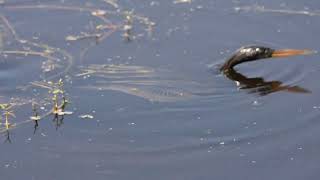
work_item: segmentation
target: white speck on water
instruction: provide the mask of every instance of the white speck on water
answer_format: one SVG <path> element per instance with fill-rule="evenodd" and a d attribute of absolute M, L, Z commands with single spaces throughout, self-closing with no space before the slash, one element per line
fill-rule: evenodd
<path fill-rule="evenodd" d="M 190 3 L 193 1 L 191 0 L 176 0 L 172 2 L 175 4 L 186 3 Z"/>
<path fill-rule="evenodd" d="M 225 142 L 221 142 L 218 144 L 222 145 L 225 145 Z"/>
<path fill-rule="evenodd" d="M 129 123 L 127 124 L 131 126 L 137 125 L 133 122 Z"/>
<path fill-rule="evenodd" d="M 27 40 L 20 39 L 22 40 L 18 41 L 23 44 L 28 42 L 27 41 Z"/>
<path fill-rule="evenodd" d="M 254 100 L 252 103 L 253 106 L 259 106 L 263 104 L 257 100 Z"/>
<path fill-rule="evenodd" d="M 199 9 L 203 9 L 203 6 L 201 5 L 199 5 L 195 8 Z"/>
<path fill-rule="evenodd" d="M 84 119 L 92 119 L 95 117 L 93 115 L 87 114 L 83 114 L 85 115 L 80 115 L 79 118 Z"/>

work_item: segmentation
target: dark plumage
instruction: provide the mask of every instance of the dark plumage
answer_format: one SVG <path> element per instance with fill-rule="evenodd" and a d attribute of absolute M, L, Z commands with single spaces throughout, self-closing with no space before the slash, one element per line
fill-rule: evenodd
<path fill-rule="evenodd" d="M 283 85 L 283 83 L 279 81 L 266 81 L 261 77 L 257 77 L 249 78 L 233 69 L 234 67 L 239 64 L 246 62 L 260 60 L 268 58 L 285 57 L 297 55 L 309 54 L 313 52 L 309 50 L 283 49 L 281 50 L 275 50 L 267 47 L 257 46 L 245 46 L 247 47 L 242 47 L 235 52 L 223 65 L 220 70 L 224 73 L 226 77 L 232 80 L 237 82 L 238 86 L 242 89 L 251 89 L 250 92 L 257 92 L 261 95 L 265 95 L 273 92 L 286 90 L 286 91 L 298 93 L 309 93 L 310 91 L 306 89 L 302 88 L 298 86 L 293 86 Z"/>
<path fill-rule="evenodd" d="M 224 72 L 228 71 L 229 69 L 233 69 L 233 67 L 244 62 L 254 61 L 268 58 L 281 57 L 285 57 L 299 55 L 308 54 L 312 52 L 313 51 L 307 50 L 288 49 L 276 50 L 267 47 L 259 46 L 245 46 L 247 47 L 242 47 L 235 52 L 225 63 L 221 68 L 220 70 Z"/>

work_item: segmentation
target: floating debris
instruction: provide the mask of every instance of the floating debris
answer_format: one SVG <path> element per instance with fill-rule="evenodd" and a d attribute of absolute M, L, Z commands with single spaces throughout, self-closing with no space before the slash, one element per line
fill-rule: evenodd
<path fill-rule="evenodd" d="M 100 10 L 96 10 L 92 12 L 91 11 L 91 15 L 96 16 L 103 16 L 107 14 L 107 12 L 103 10 L 98 9 Z"/>
<path fill-rule="evenodd" d="M 80 36 L 76 36 L 70 35 L 66 37 L 65 40 L 68 41 L 75 41 L 79 39 L 78 37 Z"/>
<path fill-rule="evenodd" d="M 175 4 L 187 3 L 191 3 L 193 1 L 191 0 L 176 0 L 172 2 Z"/>
<path fill-rule="evenodd" d="M 79 118 L 84 119 L 92 119 L 95 117 L 93 115 L 87 114 L 83 114 L 85 115 L 80 115 Z"/>
<path fill-rule="evenodd" d="M 93 38 L 98 38 L 102 37 L 102 34 L 88 34 L 84 33 L 83 35 L 73 36 L 75 35 L 69 35 L 64 39 L 67 41 L 75 41 L 84 39 Z"/>

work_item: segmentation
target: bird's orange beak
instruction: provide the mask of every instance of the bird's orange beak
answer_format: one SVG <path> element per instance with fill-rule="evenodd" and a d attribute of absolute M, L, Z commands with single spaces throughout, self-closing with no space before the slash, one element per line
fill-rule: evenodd
<path fill-rule="evenodd" d="M 304 49 L 306 50 L 292 49 L 282 49 L 280 50 L 276 50 L 272 53 L 272 57 L 286 57 L 291 56 L 302 55 L 306 55 L 315 53 L 317 52 L 312 50 L 308 50 Z"/>

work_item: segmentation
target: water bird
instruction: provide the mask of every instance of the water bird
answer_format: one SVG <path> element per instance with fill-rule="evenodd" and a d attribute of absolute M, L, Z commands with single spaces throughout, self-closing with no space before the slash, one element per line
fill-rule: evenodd
<path fill-rule="evenodd" d="M 304 55 L 313 53 L 314 51 L 303 49 L 284 49 L 276 50 L 271 48 L 260 46 L 244 46 L 246 47 L 242 47 L 235 52 L 223 65 L 220 70 L 225 73 L 232 69 L 237 65 L 246 62 L 255 61 L 270 58 L 277 58 L 293 56 L 300 55 Z"/>
<path fill-rule="evenodd" d="M 254 92 L 262 95 L 266 95 L 274 92 L 281 91 L 285 91 L 297 93 L 310 93 L 310 91 L 301 87 L 297 86 L 293 86 L 285 85 L 280 81 L 266 81 L 261 77 L 256 77 L 250 78 L 236 71 L 234 68 L 237 65 L 246 62 L 255 61 L 270 58 L 277 58 L 293 56 L 300 55 L 304 55 L 313 53 L 315 52 L 310 50 L 290 49 L 286 49 L 276 50 L 271 48 L 259 46 L 246 46 L 239 49 L 224 63 L 220 69 L 226 77 L 236 82 L 241 89 L 251 89 L 250 92 Z"/>

